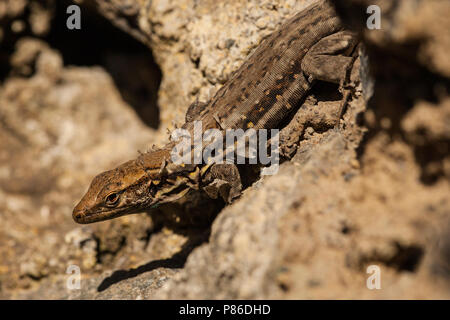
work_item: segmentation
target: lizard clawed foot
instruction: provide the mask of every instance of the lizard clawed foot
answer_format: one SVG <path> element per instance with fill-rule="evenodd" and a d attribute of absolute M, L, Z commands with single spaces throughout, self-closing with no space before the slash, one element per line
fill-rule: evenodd
<path fill-rule="evenodd" d="M 204 180 L 207 181 L 207 185 L 202 188 L 207 194 L 211 199 L 216 199 L 220 196 L 226 203 L 231 203 L 233 199 L 239 196 L 241 192 L 242 188 L 240 174 L 235 164 L 214 164 L 208 172 Z"/>

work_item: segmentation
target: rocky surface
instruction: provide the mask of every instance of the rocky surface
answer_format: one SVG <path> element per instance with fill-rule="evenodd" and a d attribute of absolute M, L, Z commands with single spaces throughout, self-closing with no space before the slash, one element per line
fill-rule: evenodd
<path fill-rule="evenodd" d="M 167 142 L 167 130 L 182 122 L 188 105 L 196 98 L 208 100 L 260 41 L 288 17 L 312 1 L 182 1 L 152 0 L 76 1 L 90 18 L 81 28 L 87 30 L 85 52 L 60 39 L 76 37 L 76 31 L 64 30 L 65 7 L 72 2 L 11 1 L 0 2 L 1 85 L 0 90 L 0 265 L 0 298 L 38 299 L 136 299 L 187 298 L 367 299 L 450 298 L 450 169 L 449 144 L 450 136 L 449 61 L 447 53 L 450 48 L 449 22 L 442 13 L 450 11 L 447 1 L 375 1 L 382 9 L 382 30 L 369 31 L 358 22 L 370 0 L 335 1 L 346 22 L 361 32 L 369 58 L 361 61 L 363 71 L 371 69 L 373 81 L 365 78 L 352 99 L 338 128 L 320 132 L 308 129 L 293 160 L 284 162 L 277 175 L 264 177 L 246 189 L 238 200 L 221 210 L 212 225 L 175 227 L 145 213 L 81 227 L 71 220 L 71 211 L 95 174 L 136 156 L 138 151 Z M 369 290 L 366 286 L 368 265 L 377 265 L 381 271 L 381 290 Z M 337 104 L 318 87 L 306 102 L 324 108 Z M 72 264 L 81 268 L 81 289 L 69 290 L 67 270 Z M 127 45 L 114 28 L 147 45 L 148 49 Z M 157 99 L 159 112 L 141 101 Z M 160 86 L 158 70 L 151 65 L 154 58 L 162 73 Z"/>

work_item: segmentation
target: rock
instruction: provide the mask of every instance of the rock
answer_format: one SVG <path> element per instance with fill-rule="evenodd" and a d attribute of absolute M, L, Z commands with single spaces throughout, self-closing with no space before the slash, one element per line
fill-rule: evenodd
<path fill-rule="evenodd" d="M 0 209 L 2 220 L 0 227 L 0 296 L 4 298 L 41 299 L 265 299 L 367 299 L 449 299 L 448 240 L 450 163 L 449 159 L 448 88 L 450 69 L 444 52 L 449 51 L 448 33 L 442 33 L 443 15 L 450 7 L 446 1 L 398 1 L 398 6 L 391 6 L 389 1 L 334 1 L 348 25 L 361 34 L 367 45 L 361 59 L 362 85 L 357 88 L 337 129 L 307 128 L 294 158 L 281 164 L 278 174 L 263 177 L 248 187 L 240 198 L 221 210 L 210 226 L 166 225 L 164 219 L 142 214 L 82 227 L 75 225 L 70 216 L 73 206 L 85 190 L 93 175 L 134 157 L 154 143 L 160 145 L 167 141 L 166 130 L 172 122 L 181 123 L 190 101 L 207 100 L 226 80 L 258 43 L 288 17 L 303 7 L 306 1 L 144 1 L 139 3 L 122 0 L 108 1 L 96 0 L 82 3 L 82 10 L 96 11 L 151 49 L 163 75 L 158 94 L 160 120 L 156 130 L 146 127 L 119 94 L 115 83 L 103 68 L 92 66 L 66 66 L 61 52 L 44 37 L 38 41 L 33 36 L 46 28 L 45 23 L 13 41 L 7 64 L 9 68 L 0 87 Z M 368 3 L 382 7 L 382 30 L 368 30 L 364 25 Z M 8 6 L 0 5 L 0 30 L 6 11 L 18 18 L 34 1 L 9 1 Z M 327 108 L 336 103 L 318 86 L 305 102 Z M 73 265 L 81 267 L 81 288 L 73 291 L 67 287 L 67 268 Z M 381 290 L 369 290 L 366 285 L 370 265 L 381 269 Z M 46 17 L 61 14 L 48 1 Z M 350 77 L 354 80 L 360 76 L 356 67 Z M 128 61 L 126 55 L 112 61 Z M 12 39 L 8 32 L 2 39 Z"/>

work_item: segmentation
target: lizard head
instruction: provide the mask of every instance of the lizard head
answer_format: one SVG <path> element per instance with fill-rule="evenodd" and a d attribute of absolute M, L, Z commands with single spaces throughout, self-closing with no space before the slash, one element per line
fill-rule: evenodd
<path fill-rule="evenodd" d="M 175 201 L 185 195 L 191 188 L 196 186 L 199 176 L 199 169 L 191 166 L 176 166 L 166 162 L 166 154 L 161 151 L 153 151 L 127 162 L 114 169 L 101 173 L 94 178 L 87 192 L 73 210 L 73 219 L 78 223 L 84 224 L 111 219 L 121 216 L 153 209 L 164 203 Z"/>

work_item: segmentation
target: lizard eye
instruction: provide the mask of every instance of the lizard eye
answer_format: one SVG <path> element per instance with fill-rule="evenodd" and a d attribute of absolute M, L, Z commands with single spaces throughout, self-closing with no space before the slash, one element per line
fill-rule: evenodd
<path fill-rule="evenodd" d="M 110 207 L 113 207 L 117 205 L 120 198 L 120 197 L 118 193 L 112 193 L 106 197 L 106 205 Z"/>

